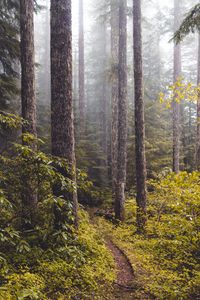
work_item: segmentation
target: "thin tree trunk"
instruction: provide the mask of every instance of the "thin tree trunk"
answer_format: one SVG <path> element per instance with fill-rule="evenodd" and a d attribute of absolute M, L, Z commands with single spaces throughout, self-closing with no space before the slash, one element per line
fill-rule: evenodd
<path fill-rule="evenodd" d="M 84 17 L 83 4 L 83 0 L 79 0 L 79 113 L 80 133 L 84 131 L 85 121 L 85 67 L 84 48 Z"/>
<path fill-rule="evenodd" d="M 44 98 L 45 103 L 49 103 L 50 101 L 50 15 L 49 4 L 49 0 L 46 0 L 46 22 L 45 26 L 46 28 L 46 32 L 45 51 L 45 62 L 44 67 L 45 85 L 45 100 Z"/>
<path fill-rule="evenodd" d="M 197 129 L 196 146 L 196 168 L 199 172 L 200 170 L 200 92 L 198 93 L 197 110 Z M 199 87 L 200 85 L 200 32 L 199 34 L 199 40 L 198 58 L 198 74 L 197 83 Z"/>
<path fill-rule="evenodd" d="M 76 166 L 75 153 L 74 130 L 73 104 L 72 101 L 72 35 L 71 12 L 71 0 L 51 0 L 51 127 L 52 149 L 52 154 L 55 156 L 66 158 L 71 166 L 72 178 L 76 184 L 76 176 L 75 172 Z M 77 210 L 78 206 L 77 199 L 77 193 L 75 190 L 71 196 L 71 200 L 73 203 L 73 211 L 76 227 L 78 223 Z"/>
<path fill-rule="evenodd" d="M 73 66 L 73 107 L 74 111 L 75 125 L 74 129 L 75 133 L 75 143 L 78 142 L 79 138 L 78 134 L 79 132 L 79 125 L 77 121 L 75 120 L 80 117 L 79 110 L 79 104 L 78 87 L 78 52 L 76 48 L 74 49 Z M 77 114 L 78 112 L 78 116 Z"/>
<path fill-rule="evenodd" d="M 141 0 L 133 0 L 133 10 L 134 44 L 134 67 L 135 89 L 135 131 L 136 163 L 136 183 L 137 195 L 136 199 L 137 203 L 137 224 L 138 232 L 141 233 L 145 230 L 146 220 L 146 169 L 145 146 L 145 132 L 144 111 L 143 88 L 143 73 L 142 50 L 142 44 L 141 11 Z"/>
<path fill-rule="evenodd" d="M 179 173 L 180 169 L 180 106 L 176 99 L 175 95 L 174 100 L 172 105 L 173 111 L 173 171 L 177 173 Z M 174 84 L 180 78 L 181 74 L 181 45 L 179 44 L 174 44 Z M 174 32 L 177 30 L 180 24 L 180 1 L 178 0 L 174 0 Z"/>
<path fill-rule="evenodd" d="M 100 89 L 99 110 L 99 117 L 100 145 L 102 153 L 102 157 L 100 161 L 101 170 L 100 172 L 101 180 L 101 184 L 104 186 L 108 184 L 108 139 L 107 108 L 108 103 L 107 90 L 106 72 L 107 62 L 106 55 L 107 57 L 106 46 L 106 40 L 107 34 L 106 21 L 102 19 L 99 24 L 99 32 L 100 36 L 98 37 L 101 39 L 102 43 L 100 47 L 100 58 L 99 66 L 100 86 L 96 88 Z"/>
<path fill-rule="evenodd" d="M 106 49 L 106 37 L 107 33 L 106 29 L 106 25 L 105 21 L 101 23 L 102 45 L 102 70 L 103 68 L 102 77 L 102 88 L 100 106 L 100 120 L 101 140 L 101 145 L 103 152 L 105 156 L 105 161 L 106 161 L 105 165 L 107 166 L 107 140 L 107 129 L 108 131 L 107 124 L 107 90 L 106 83 L 107 85 L 106 78 L 106 65 L 107 67 L 106 60 L 106 54 L 107 56 Z"/>
<path fill-rule="evenodd" d="M 119 48 L 118 52 L 119 56 L 118 84 L 119 91 L 118 110 L 118 144 L 117 167 L 117 179 L 116 190 L 115 211 L 115 215 L 116 219 L 123 221 L 124 219 L 124 210 L 125 196 L 126 174 L 127 148 L 127 0 L 121 0 L 119 4 Z"/>
<path fill-rule="evenodd" d="M 119 35 L 118 24 L 119 26 L 119 6 L 118 1 L 114 0 L 112 0 L 111 3 L 111 47 L 112 69 L 112 78 L 111 97 L 112 113 L 111 136 L 111 147 L 112 167 L 111 165 L 112 171 L 112 190 L 113 198 L 115 198 L 116 194 L 117 171 L 117 158 L 118 146 L 117 142 L 118 138 L 118 86 L 118 65 L 119 59 L 118 55 Z"/>
<path fill-rule="evenodd" d="M 21 95 L 22 115 L 23 119 L 27 121 L 22 127 L 22 134 L 31 134 L 37 137 L 36 128 L 36 104 L 35 85 L 35 81 L 34 40 L 34 23 L 33 19 L 34 9 L 34 0 L 20 0 L 20 23 L 21 45 Z M 24 184 L 23 183 L 22 202 L 22 216 L 24 220 L 29 219 L 31 223 L 33 222 L 34 214 L 37 204 L 37 185 L 36 187 L 37 178 L 31 178 L 23 178 Z M 35 140 L 30 146 L 35 150 L 37 146 Z M 25 145 L 24 139 L 21 140 Z"/>

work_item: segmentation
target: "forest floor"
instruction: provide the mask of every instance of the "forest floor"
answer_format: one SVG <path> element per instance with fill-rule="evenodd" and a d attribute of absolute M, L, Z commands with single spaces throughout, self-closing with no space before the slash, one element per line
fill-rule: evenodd
<path fill-rule="evenodd" d="M 134 281 L 134 272 L 130 263 L 127 257 L 120 248 L 117 247 L 110 239 L 106 240 L 106 244 L 109 249 L 112 253 L 115 262 L 117 274 L 117 279 L 114 285 L 112 300 L 117 299 L 127 299 L 127 300 L 131 299 L 135 299 L 135 290 L 133 285 Z"/>
<path fill-rule="evenodd" d="M 93 223 L 97 230 L 98 234 L 102 236 L 102 237 L 105 242 L 106 247 L 109 249 L 112 254 L 115 263 L 116 275 L 116 280 L 113 285 L 113 289 L 112 296 L 109 295 L 105 300 L 118 300 L 116 299 L 125 300 L 143 300 L 150 299 L 144 293 L 138 294 L 138 284 L 135 276 L 133 267 L 127 255 L 113 240 L 111 232 L 99 225 L 99 221 L 107 222 L 104 217 L 100 217 L 96 216 L 96 209 L 89 209 L 88 211 L 90 218 L 91 223 Z"/>

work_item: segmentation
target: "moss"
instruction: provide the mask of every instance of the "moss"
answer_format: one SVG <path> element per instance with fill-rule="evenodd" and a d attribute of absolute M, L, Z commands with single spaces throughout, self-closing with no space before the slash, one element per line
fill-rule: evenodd
<path fill-rule="evenodd" d="M 190 174 L 183 172 L 178 175 L 172 174 L 157 181 L 152 181 L 149 183 L 153 192 L 148 194 L 148 217 L 147 232 L 145 236 L 140 236 L 136 234 L 135 220 L 136 212 L 136 205 L 134 199 L 129 200 L 126 204 L 126 223 L 119 226 L 115 226 L 108 222 L 102 219 L 98 219 L 97 224 L 103 235 L 109 234 L 117 245 L 125 251 L 133 266 L 135 273 L 135 278 L 137 289 L 138 298 L 143 300 L 143 292 L 152 297 L 158 299 L 200 299 L 199 278 L 200 271 L 199 258 L 200 236 L 199 232 L 200 224 L 200 173 L 196 172 Z"/>
<path fill-rule="evenodd" d="M 9 266 L 9 275 L 3 278 L 8 282 L 1 285 L 0 292 L 0 299 L 8 300 L 27 299 L 86 299 L 101 299 L 102 295 L 110 293 L 112 284 L 115 279 L 114 261 L 111 254 L 104 244 L 102 239 L 97 233 L 93 225 L 89 224 L 89 219 L 86 212 L 80 211 L 80 226 L 78 234 L 73 242 L 59 249 L 52 249 L 42 253 L 40 249 L 38 252 L 34 248 L 34 254 L 28 254 L 21 259 L 26 267 L 21 269 L 18 254 L 17 261 L 18 268 L 14 268 L 15 263 Z M 30 260 L 32 256 L 33 261 Z"/>

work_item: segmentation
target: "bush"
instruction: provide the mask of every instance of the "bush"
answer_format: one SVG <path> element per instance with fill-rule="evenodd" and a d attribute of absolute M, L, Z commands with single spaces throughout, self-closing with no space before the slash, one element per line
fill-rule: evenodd
<path fill-rule="evenodd" d="M 99 221 L 99 226 L 108 232 L 114 237 L 114 241 L 126 252 L 132 263 L 136 276 L 136 281 L 138 285 L 138 293 L 141 297 L 141 289 L 151 297 L 158 299 L 190 299 L 194 300 L 200 298 L 200 287 L 199 283 L 200 263 L 200 173 L 194 172 L 190 174 L 183 172 L 177 175 L 172 173 L 155 181 L 149 181 L 152 192 L 148 194 L 148 219 L 147 232 L 145 236 L 141 236 L 136 234 L 135 218 L 136 214 L 136 205 L 135 201 L 131 200 L 126 203 L 126 223 L 118 227 L 114 227 L 110 224 L 102 220 Z"/>
<path fill-rule="evenodd" d="M 27 134 L 23 136 L 26 145 L 16 144 L 10 146 L 4 154 L 0 156 L 0 285 L 0 299 L 6 300 L 37 299 L 41 300 L 50 299 L 98 299 L 100 294 L 109 290 L 114 279 L 114 270 L 112 257 L 90 223 L 86 213 L 80 210 L 80 225 L 79 230 L 75 231 L 73 224 L 72 204 L 68 196 L 75 189 L 71 172 L 66 160 L 50 156 L 39 150 L 40 141 L 36 141 L 33 136 Z M 29 213 L 24 216 L 22 208 L 24 204 L 22 198 L 27 181 L 29 186 L 37 189 L 38 197 L 38 204 L 34 214 Z M 11 115 L 0 115 L 0 126 L 11 128 L 18 128 L 22 121 L 18 117 Z M 78 189 L 87 191 L 91 185 L 85 173 L 77 170 Z M 55 208 L 59 213 L 59 227 L 55 227 Z M 59 188 L 59 195 L 55 195 L 54 188 Z M 38 150 L 31 145 L 38 142 Z"/>

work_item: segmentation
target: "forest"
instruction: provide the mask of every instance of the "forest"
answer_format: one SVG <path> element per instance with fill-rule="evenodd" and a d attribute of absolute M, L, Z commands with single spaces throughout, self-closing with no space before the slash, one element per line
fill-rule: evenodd
<path fill-rule="evenodd" d="M 200 300 L 200 2 L 195 0 L 0 0 L 0 300 L 138 300 Z"/>

